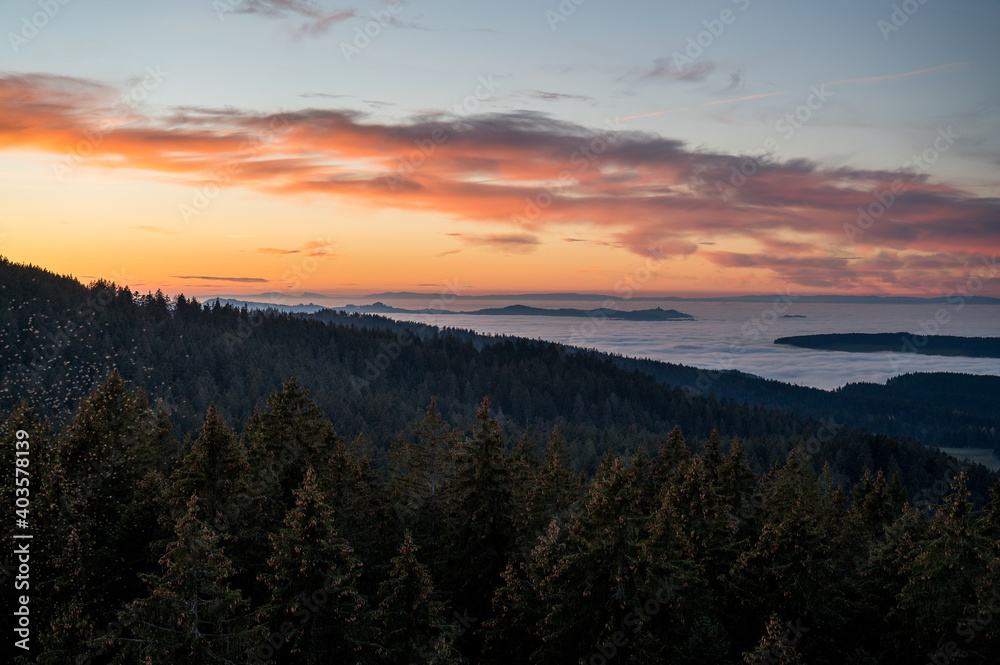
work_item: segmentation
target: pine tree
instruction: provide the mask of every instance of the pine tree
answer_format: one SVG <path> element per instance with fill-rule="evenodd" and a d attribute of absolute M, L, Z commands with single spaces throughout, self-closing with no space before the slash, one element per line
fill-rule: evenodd
<path fill-rule="evenodd" d="M 484 399 L 480 407 L 473 436 L 462 443 L 455 455 L 455 471 L 448 489 L 448 552 L 451 558 L 447 571 L 447 587 L 454 595 L 453 606 L 480 618 L 487 615 L 494 590 L 500 583 L 514 535 L 511 475 L 505 456 L 505 441 L 499 422 L 491 416 L 488 399 Z"/>
<path fill-rule="evenodd" d="M 289 653 L 301 653 L 306 663 L 322 663 L 334 658 L 338 662 L 349 662 L 371 646 L 367 603 L 356 587 L 362 566 L 349 545 L 334 529 L 334 516 L 312 468 L 307 468 L 301 486 L 294 491 L 295 505 L 285 517 L 283 527 L 272 540 L 272 553 L 268 561 L 269 570 L 260 576 L 273 594 L 266 616 L 278 624 L 287 620 L 290 613 L 294 625 Z"/>
<path fill-rule="evenodd" d="M 130 604 L 127 619 L 131 629 L 111 643 L 121 647 L 115 661 L 120 663 L 153 662 L 186 663 L 193 665 L 240 662 L 246 660 L 267 635 L 263 626 L 256 625 L 241 592 L 227 583 L 233 573 L 232 564 L 225 552 L 219 535 L 201 519 L 198 496 L 192 495 L 187 504 L 186 514 L 177 521 L 174 541 L 169 544 L 160 562 L 162 573 L 143 577 L 150 590 L 147 596 Z"/>
<path fill-rule="evenodd" d="M 438 569 L 443 555 L 444 515 L 444 488 L 453 470 L 452 455 L 457 445 L 457 436 L 437 409 L 436 400 L 432 399 L 423 414 L 422 420 L 416 431 L 417 439 L 416 444 L 397 436 L 389 452 L 389 500 L 394 513 L 404 529 L 410 529 L 415 541 L 429 557 L 433 569 Z"/>
<path fill-rule="evenodd" d="M 929 536 L 920 549 L 913 553 L 909 568 L 909 580 L 900 591 L 899 608 L 910 616 L 919 635 L 918 642 L 920 647 L 933 651 L 952 638 L 967 616 L 974 616 L 978 610 L 975 606 L 975 598 L 983 579 L 989 572 L 991 551 L 995 544 L 982 537 L 977 527 L 972 504 L 968 501 L 967 476 L 964 471 L 951 483 L 952 491 L 938 507 L 929 529 Z"/>
<path fill-rule="evenodd" d="M 430 575 L 417 558 L 417 548 L 410 533 L 406 532 L 397 554 L 392 560 L 389 578 L 380 585 L 378 595 L 379 602 L 374 618 L 380 633 L 380 661 L 390 665 L 405 665 L 415 662 L 442 665 L 461 662 L 459 655 L 451 645 L 459 628 L 448 623 L 444 604 L 438 599 Z"/>
<path fill-rule="evenodd" d="M 794 642 L 788 635 L 788 631 L 776 614 L 772 614 L 766 626 L 766 634 L 762 636 L 756 648 L 751 652 L 744 653 L 744 662 L 748 665 L 798 665 L 803 662 Z"/>
<path fill-rule="evenodd" d="M 532 478 L 525 480 L 523 507 L 523 515 L 518 524 L 518 541 L 519 551 L 526 556 L 535 545 L 538 539 L 544 535 L 550 522 L 555 519 L 561 522 L 567 518 L 571 508 L 582 496 L 579 478 L 575 476 L 569 464 L 565 448 L 565 442 L 558 428 L 554 428 L 549 437 L 544 455 Z"/>
<path fill-rule="evenodd" d="M 255 413 L 246 426 L 243 439 L 251 468 L 265 493 L 274 495 L 277 500 L 262 517 L 279 524 L 284 510 L 294 502 L 290 492 L 301 484 L 303 469 L 309 466 L 321 468 L 317 458 L 322 455 L 321 441 L 328 424 L 317 404 L 309 396 L 293 376 L 280 389 L 267 399 L 267 410 Z"/>
<path fill-rule="evenodd" d="M 153 492 L 148 491 L 147 478 L 170 452 L 155 449 L 153 445 L 169 445 L 173 437 L 165 436 L 144 395 L 130 391 L 116 369 L 80 405 L 70 426 L 57 438 L 48 457 L 49 470 L 45 476 L 46 513 L 52 524 L 48 579 L 39 585 L 49 590 L 48 598 L 54 607 L 70 602 L 75 595 L 84 603 L 80 616 L 102 616 L 107 608 L 118 606 L 134 597 L 140 590 L 138 576 L 154 569 L 148 553 L 148 543 L 160 534 Z M 78 589 L 89 589 L 87 594 L 79 594 Z"/>
<path fill-rule="evenodd" d="M 586 658 L 620 630 L 632 630 L 640 621 L 635 614 L 635 607 L 649 598 L 642 592 L 646 579 L 636 566 L 639 544 L 645 533 L 638 489 L 634 476 L 619 457 L 608 454 L 604 459 L 585 499 L 571 516 L 563 538 L 555 522 L 533 553 L 533 585 L 539 595 L 539 605 L 543 612 L 537 630 L 543 642 L 536 654 L 538 661 Z M 628 646 L 619 651 L 619 656 L 627 663 Z"/>
<path fill-rule="evenodd" d="M 669 434 L 666 442 L 661 445 L 657 456 L 652 462 L 652 467 L 650 477 L 656 499 L 653 503 L 658 504 L 663 489 L 682 466 L 688 463 L 692 457 L 679 426 L 675 426 Z"/>
<path fill-rule="evenodd" d="M 768 473 L 761 482 L 763 501 L 761 533 L 756 541 L 740 553 L 734 566 L 732 593 L 748 602 L 756 601 L 756 615 L 762 609 L 778 612 L 783 616 L 798 617 L 808 625 L 826 625 L 828 637 L 852 620 L 852 608 L 856 607 L 858 588 L 851 574 L 855 569 L 851 553 L 843 550 L 831 525 L 844 521 L 847 516 L 830 501 L 800 446 L 791 452 L 785 465 Z M 843 645 L 831 639 L 822 647 L 823 652 L 842 649 Z"/>
<path fill-rule="evenodd" d="M 209 408 L 197 437 L 181 462 L 180 467 L 169 483 L 169 490 L 177 497 L 189 497 L 196 493 L 201 501 L 202 513 L 210 520 L 221 520 L 228 524 L 239 510 L 238 505 L 247 500 L 249 465 L 245 451 L 213 404 Z"/>

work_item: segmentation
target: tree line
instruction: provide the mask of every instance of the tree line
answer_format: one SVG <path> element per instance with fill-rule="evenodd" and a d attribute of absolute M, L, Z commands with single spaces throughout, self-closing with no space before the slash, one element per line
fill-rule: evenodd
<path fill-rule="evenodd" d="M 169 415 L 113 371 L 82 403 L 60 431 L 25 400 L 3 417 L 0 438 L 12 464 L 16 431 L 26 431 L 31 441 L 32 620 L 37 642 L 28 662 L 49 663 L 554 663 L 842 663 L 992 662 L 1000 645 L 1000 482 L 980 510 L 970 502 L 966 472 L 946 473 L 934 503 L 916 501 L 899 477 L 869 471 L 845 489 L 827 465 L 817 474 L 803 444 L 761 474 L 753 473 L 742 440 L 713 431 L 696 453 L 678 427 L 663 436 L 653 455 L 605 453 L 592 477 L 574 470 L 561 430 L 508 440 L 487 399 L 482 401 L 470 431 L 453 426 L 432 399 L 381 454 L 362 436 L 350 442 L 341 437 L 298 381 L 290 379 L 235 432 L 214 406 L 209 406 L 196 433 L 177 439 Z M 14 520 L 0 522 L 0 535 L 9 543 Z M 14 487 L 4 484 L 4 505 L 14 505 Z"/>

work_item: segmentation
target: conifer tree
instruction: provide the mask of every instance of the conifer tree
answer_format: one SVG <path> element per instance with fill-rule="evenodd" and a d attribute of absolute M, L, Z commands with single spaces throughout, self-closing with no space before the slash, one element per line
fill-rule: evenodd
<path fill-rule="evenodd" d="M 131 392 L 115 369 L 80 405 L 70 426 L 55 440 L 46 479 L 47 513 L 54 521 L 55 528 L 50 544 L 51 601 L 55 606 L 70 600 L 64 593 L 83 588 L 91 591 L 78 597 L 85 603 L 81 615 L 95 616 L 134 597 L 139 591 L 138 574 L 152 570 L 148 554 L 148 544 L 158 532 L 153 494 L 145 490 L 144 479 L 155 467 L 157 458 L 168 453 L 153 449 L 153 441 L 165 441 L 143 393 Z"/>
<path fill-rule="evenodd" d="M 650 478 L 656 499 L 654 503 L 658 505 L 661 491 L 682 466 L 690 462 L 691 454 L 679 426 L 675 426 L 668 435 L 667 439 L 660 447 L 657 457 L 652 460 Z"/>
<path fill-rule="evenodd" d="M 407 665 L 414 662 L 441 665 L 461 662 L 459 655 L 452 645 L 458 628 L 448 622 L 444 604 L 438 599 L 430 575 L 417 558 L 417 548 L 410 533 L 406 532 L 397 554 L 392 560 L 388 579 L 381 583 L 378 593 L 379 602 L 374 618 L 379 628 L 380 659 L 387 665 Z"/>
<path fill-rule="evenodd" d="M 504 437 L 499 422 L 491 416 L 488 399 L 484 399 L 480 407 L 473 436 L 465 440 L 455 452 L 455 471 L 448 489 L 448 553 L 452 560 L 447 569 L 448 587 L 454 595 L 453 606 L 464 612 L 466 607 L 473 615 L 480 619 L 489 612 L 490 600 L 504 570 L 514 535 L 511 474 L 506 462 Z"/>
<path fill-rule="evenodd" d="M 548 440 L 545 452 L 535 472 L 534 479 L 529 481 L 524 493 L 524 518 L 519 529 L 518 541 L 521 550 L 530 552 L 536 542 L 545 532 L 549 524 L 554 519 L 565 522 L 571 508 L 582 496 L 580 480 L 573 472 L 569 462 L 563 437 L 558 428 L 553 428 Z"/>
<path fill-rule="evenodd" d="M 634 628 L 626 622 L 640 623 L 633 613 L 635 606 L 646 600 L 640 592 L 646 580 L 635 566 L 639 544 L 645 533 L 638 488 L 633 475 L 620 458 L 609 454 L 603 459 L 586 498 L 570 518 L 564 541 L 559 537 L 558 525 L 552 524 L 549 535 L 535 550 L 536 563 L 545 562 L 548 568 L 537 571 L 543 575 L 536 584 L 543 613 L 538 629 L 544 642 L 537 656 L 541 661 L 565 657 L 569 654 L 586 657 L 620 630 Z M 626 662 L 629 648 L 623 647 L 618 655 Z"/>
<path fill-rule="evenodd" d="M 233 434 L 213 403 L 209 408 L 197 437 L 191 444 L 177 471 L 171 479 L 168 489 L 178 497 L 189 497 L 193 494 L 198 494 L 203 513 L 210 520 L 215 520 L 218 515 L 228 520 L 227 516 L 236 512 L 236 504 L 247 500 L 249 466 L 246 453 L 237 437 Z"/>
<path fill-rule="evenodd" d="M 281 388 L 267 399 L 267 410 L 256 412 L 247 424 L 243 438 L 252 470 L 260 478 L 262 487 L 265 481 L 270 484 L 270 493 L 276 496 L 278 503 L 271 506 L 264 516 L 279 523 L 284 512 L 294 501 L 291 495 L 292 490 L 301 484 L 303 469 L 308 466 L 319 468 L 317 457 L 322 454 L 321 443 L 327 423 L 320 409 L 293 376 Z"/>
<path fill-rule="evenodd" d="M 788 635 L 788 629 L 781 622 L 776 614 L 772 614 L 766 626 L 766 633 L 761 638 L 755 649 L 744 654 L 744 662 L 748 665 L 799 665 L 803 661 L 793 640 Z"/>
<path fill-rule="evenodd" d="M 370 620 L 366 601 L 356 588 L 363 564 L 354 556 L 351 546 L 334 530 L 334 516 L 313 469 L 307 467 L 301 487 L 294 490 L 295 505 L 287 514 L 282 529 L 272 539 L 272 553 L 268 561 L 269 570 L 260 576 L 273 594 L 266 615 L 277 626 L 289 620 L 294 624 L 289 653 L 302 654 L 305 663 L 322 663 L 332 659 L 338 662 L 349 662 L 371 647 Z"/>
<path fill-rule="evenodd" d="M 740 553 L 734 566 L 734 593 L 745 600 L 758 599 L 757 611 L 770 610 L 785 616 L 800 617 L 805 624 L 829 626 L 829 636 L 851 619 L 851 609 L 856 601 L 858 592 L 855 581 L 850 575 L 854 568 L 852 555 L 839 547 L 836 536 L 830 533 L 830 524 L 844 518 L 825 495 L 818 478 L 800 446 L 791 452 L 785 465 L 768 473 L 760 485 L 764 500 L 761 532 L 756 541 Z M 844 647 L 832 641 L 824 647 L 830 649 Z"/>
<path fill-rule="evenodd" d="M 951 484 L 952 491 L 937 508 L 935 518 L 930 522 L 928 538 L 919 550 L 912 553 L 908 568 L 909 579 L 900 591 L 899 608 L 911 617 L 919 637 L 915 646 L 933 651 L 952 638 L 966 617 L 976 615 L 975 600 L 983 579 L 989 572 L 990 557 L 995 544 L 984 538 L 977 527 L 972 504 L 968 501 L 967 476 L 963 470 Z"/>
<path fill-rule="evenodd" d="M 432 569 L 438 569 L 442 555 L 442 538 L 444 534 L 444 489 L 453 469 L 452 456 L 457 445 L 457 436 L 438 411 L 436 401 L 432 398 L 416 431 L 417 439 L 416 444 L 397 436 L 389 452 L 389 499 L 397 518 L 405 528 L 409 528 L 415 541 L 432 563 Z"/>
<path fill-rule="evenodd" d="M 111 643 L 120 646 L 116 659 L 117 663 L 164 662 L 200 665 L 245 661 L 266 635 L 264 627 L 256 624 L 240 591 L 231 587 L 228 580 L 233 574 L 232 563 L 226 555 L 220 536 L 200 517 L 199 498 L 193 494 L 187 503 L 186 512 L 175 525 L 175 540 L 168 545 L 160 561 L 161 573 L 143 577 L 149 588 L 148 595 L 130 604 L 128 611 L 129 630 Z"/>

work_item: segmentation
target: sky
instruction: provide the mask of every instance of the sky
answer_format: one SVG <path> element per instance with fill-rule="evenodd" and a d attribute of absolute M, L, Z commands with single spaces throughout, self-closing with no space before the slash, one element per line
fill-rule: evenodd
<path fill-rule="evenodd" d="M 107 279 L 141 290 L 194 295 L 280 293 L 361 294 L 388 291 L 488 293 L 576 292 L 686 296 L 754 293 L 943 295 L 960 291 L 1000 296 L 1000 121 L 1000 6 L 993 0 L 644 2 L 636 0 L 509 0 L 505 2 L 300 0 L 175 0 L 169 4 L 111 0 L 8 0 L 0 7 L 0 255 L 88 280 Z"/>

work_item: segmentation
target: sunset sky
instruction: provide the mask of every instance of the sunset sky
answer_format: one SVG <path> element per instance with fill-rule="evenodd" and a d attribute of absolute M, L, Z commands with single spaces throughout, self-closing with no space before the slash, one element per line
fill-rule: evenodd
<path fill-rule="evenodd" d="M 642 294 L 822 293 L 939 295 L 962 289 L 1000 249 L 1000 6 L 995 0 L 878 2 L 873 0 L 656 2 L 598 0 L 363 2 L 320 0 L 181 0 L 153 3 L 118 0 L 11 0 L 0 4 L 0 254 L 88 280 L 105 277 L 138 289 L 202 295 L 273 291 L 360 294 L 387 290 L 434 291 L 457 284 L 469 294 L 567 291 L 613 293 L 622 279 L 649 269 Z M 1000 296 L 995 278 L 977 292 Z"/>

